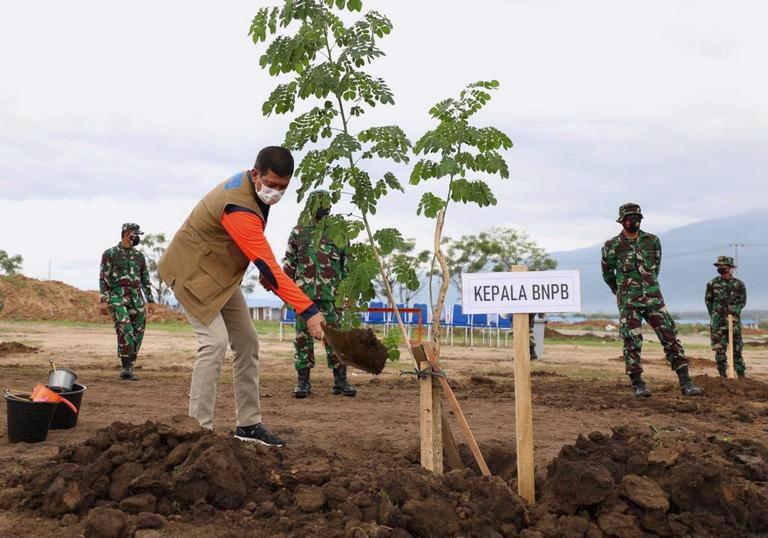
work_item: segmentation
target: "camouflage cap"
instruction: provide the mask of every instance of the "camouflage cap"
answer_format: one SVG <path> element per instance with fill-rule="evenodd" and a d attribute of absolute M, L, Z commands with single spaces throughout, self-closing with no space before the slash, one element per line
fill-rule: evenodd
<path fill-rule="evenodd" d="M 620 223 L 628 216 L 634 214 L 638 215 L 642 218 L 643 217 L 640 206 L 635 203 L 624 203 L 619 209 L 619 216 L 616 222 Z"/>
<path fill-rule="evenodd" d="M 712 265 L 717 266 L 729 266 L 733 268 L 737 268 L 735 267 L 733 258 L 729 256 L 718 256 L 717 261 Z"/>
<path fill-rule="evenodd" d="M 121 233 L 124 234 L 128 231 L 130 230 L 134 230 L 138 235 L 142 235 L 145 233 L 144 232 L 140 230 L 140 226 L 138 224 L 134 223 L 123 223 Z"/>

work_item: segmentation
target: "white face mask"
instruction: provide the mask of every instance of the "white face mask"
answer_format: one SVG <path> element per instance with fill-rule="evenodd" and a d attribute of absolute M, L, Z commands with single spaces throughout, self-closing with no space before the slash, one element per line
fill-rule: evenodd
<path fill-rule="evenodd" d="M 272 188 L 267 186 L 261 181 L 261 189 L 256 192 L 256 193 L 263 203 L 269 205 L 273 205 L 279 202 L 286 190 L 280 190 Z"/>

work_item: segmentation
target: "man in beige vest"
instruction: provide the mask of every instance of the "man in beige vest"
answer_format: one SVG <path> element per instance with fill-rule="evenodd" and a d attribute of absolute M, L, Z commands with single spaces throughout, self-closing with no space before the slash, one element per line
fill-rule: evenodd
<path fill-rule="evenodd" d="M 262 281 L 304 319 L 313 338 L 322 339 L 324 318 L 318 308 L 283 271 L 277 262 L 263 233 L 271 206 L 279 201 L 290 181 L 294 168 L 293 157 L 285 148 L 271 146 L 260 150 L 253 169 L 240 172 L 218 185 L 200 201 L 177 232 L 158 264 L 158 273 L 183 307 L 197 337 L 199 346 L 190 388 L 189 415 L 197 419 L 203 427 L 212 429 L 217 383 L 228 343 L 234 352 L 234 382 L 236 409 L 236 439 L 280 447 L 285 443 L 262 425 L 259 393 L 258 339 L 240 285 L 249 263 L 253 262 L 260 271 Z"/>

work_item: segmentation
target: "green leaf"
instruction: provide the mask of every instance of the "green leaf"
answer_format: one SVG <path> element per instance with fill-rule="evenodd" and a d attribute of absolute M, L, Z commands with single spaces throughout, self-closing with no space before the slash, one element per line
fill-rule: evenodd
<path fill-rule="evenodd" d="M 421 199 L 417 208 L 417 214 L 423 214 L 429 218 L 436 218 L 439 213 L 444 209 L 446 205 L 444 200 L 428 192 L 423 194 Z"/>
<path fill-rule="evenodd" d="M 374 239 L 378 245 L 379 253 L 382 255 L 387 255 L 397 248 L 402 248 L 407 247 L 407 243 L 402 236 L 399 230 L 392 228 L 386 228 L 378 230 L 374 234 Z"/>
<path fill-rule="evenodd" d="M 481 207 L 496 205 L 497 201 L 495 197 L 486 183 L 480 180 L 474 181 L 470 181 L 464 178 L 458 178 L 453 181 L 451 189 L 451 200 L 457 202 L 467 203 L 471 202 L 476 204 Z"/>
<path fill-rule="evenodd" d="M 373 127 L 363 131 L 358 134 L 358 139 L 364 143 L 372 143 L 371 147 L 364 152 L 362 156 L 365 159 L 369 159 L 375 156 L 380 158 L 391 159 L 397 162 L 408 162 L 408 152 L 411 146 L 410 142 L 402 129 L 397 126 L 386 126 L 382 127 Z"/>
<path fill-rule="evenodd" d="M 296 82 L 289 82 L 291 83 L 278 85 L 272 92 L 269 97 L 264 103 L 262 107 L 262 112 L 265 116 L 269 116 L 273 112 L 280 114 L 294 111 L 296 91 L 297 86 Z"/>
<path fill-rule="evenodd" d="M 315 107 L 310 111 L 299 116 L 290 124 L 285 141 L 285 147 L 292 150 L 301 150 L 309 142 L 317 142 L 320 137 L 327 138 L 331 136 L 329 128 L 333 119 L 337 114 L 336 110 L 332 108 L 323 108 Z"/>

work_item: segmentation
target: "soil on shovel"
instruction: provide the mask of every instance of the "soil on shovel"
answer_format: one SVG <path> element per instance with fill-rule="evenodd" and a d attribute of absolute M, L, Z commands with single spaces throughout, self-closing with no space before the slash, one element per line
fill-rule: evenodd
<path fill-rule="evenodd" d="M 17 342 L 0 342 L 0 356 L 14 354 L 35 353 L 40 351 L 40 349 L 35 347 L 28 346 L 24 344 Z"/>
<path fill-rule="evenodd" d="M 361 329 L 354 329 L 343 331 L 328 327 L 323 328 L 328 343 L 344 364 L 378 376 L 383 370 L 388 356 L 387 350 L 376 337 L 371 328 Z"/>
<path fill-rule="evenodd" d="M 515 493 L 514 448 L 500 445 L 483 447 L 496 477 L 486 478 L 469 468 L 434 476 L 419 468 L 417 450 L 396 451 L 385 442 L 373 444 L 366 458 L 350 458 L 319 449 L 270 449 L 201 430 L 194 420 L 179 416 L 166 423 L 149 422 L 138 425 L 118 423 L 97 432 L 83 444 L 62 448 L 54 459 L 11 473 L 0 491 L 4 509 L 64 520 L 85 531 L 85 537 L 132 536 L 136 529 L 176 525 L 226 529 L 232 535 L 307 536 L 364 536 L 386 538 L 461 536 L 545 537 L 566 536 L 756 536 L 768 531 L 768 447 L 753 441 L 702 436 L 683 429 L 655 429 L 627 426 L 615 427 L 611 436 L 596 431 L 563 448 L 537 480 L 538 504 L 529 508 Z"/>

